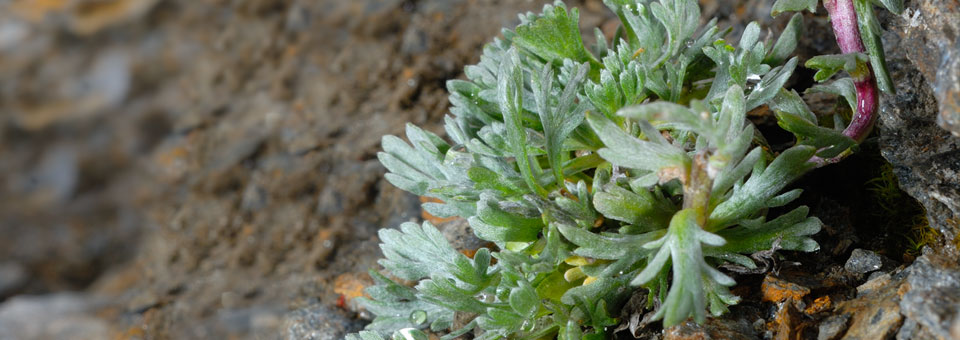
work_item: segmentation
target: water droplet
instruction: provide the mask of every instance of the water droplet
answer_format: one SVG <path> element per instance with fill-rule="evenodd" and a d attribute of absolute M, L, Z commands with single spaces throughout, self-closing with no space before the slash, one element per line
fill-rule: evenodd
<path fill-rule="evenodd" d="M 427 314 L 425 311 L 421 310 L 415 310 L 410 314 L 409 318 L 411 322 L 417 325 L 419 325 L 427 321 Z"/>
<path fill-rule="evenodd" d="M 480 293 L 477 297 L 480 301 L 487 302 L 492 302 L 492 296 L 485 293 Z"/>

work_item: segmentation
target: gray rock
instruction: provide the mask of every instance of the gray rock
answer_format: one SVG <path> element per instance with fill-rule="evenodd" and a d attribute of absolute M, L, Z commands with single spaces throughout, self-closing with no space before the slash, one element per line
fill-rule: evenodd
<path fill-rule="evenodd" d="M 903 38 L 906 56 L 917 65 L 919 70 L 932 86 L 938 103 L 939 111 L 937 122 L 941 127 L 951 132 L 956 136 L 960 136 L 960 38 L 960 10 L 955 2 L 936 0 L 907 1 L 905 13 L 899 18 L 901 23 L 893 30 Z"/>
<path fill-rule="evenodd" d="M 49 295 L 35 296 L 20 296 L 14 297 L 0 305 L 0 339 L 109 339 L 114 332 L 107 322 L 94 316 L 95 301 L 91 298 L 69 293 L 58 293 Z"/>
<path fill-rule="evenodd" d="M 930 225 L 943 233 L 947 241 L 954 238 L 960 230 L 960 224 L 951 221 L 960 217 L 960 139 L 938 126 L 938 122 L 950 125 L 955 133 L 958 126 L 952 125 L 960 111 L 960 91 L 950 89 L 960 85 L 960 67 L 950 65 L 960 62 L 960 56 L 957 35 L 960 30 L 960 9 L 948 1 L 918 0 L 905 3 L 910 15 L 895 16 L 883 11 L 878 12 L 888 31 L 883 37 L 888 64 L 897 94 L 883 96 L 880 106 L 880 145 L 882 154 L 893 166 L 901 188 L 920 202 L 927 212 Z M 948 242 L 943 246 L 949 254 L 955 251 L 954 246 Z"/>
<path fill-rule="evenodd" d="M 284 319 L 284 331 L 283 338 L 293 340 L 332 340 L 343 339 L 347 334 L 359 331 L 362 327 L 361 323 L 355 319 L 349 318 L 326 306 L 322 305 L 311 305 L 311 306 L 290 312 Z"/>
<path fill-rule="evenodd" d="M 225 308 L 217 311 L 217 316 L 220 326 L 224 327 L 227 331 L 236 334 L 264 334 L 262 335 L 276 334 L 276 330 L 281 322 L 283 312 L 281 308 L 270 306 L 262 307 L 258 306 L 249 308 Z M 229 300 L 232 293 L 224 293 L 220 300 Z"/>
<path fill-rule="evenodd" d="M 830 340 L 837 339 L 848 326 L 848 322 L 850 318 L 850 314 L 843 314 L 839 315 L 836 315 L 829 317 L 822 322 L 819 326 L 818 340 Z"/>
<path fill-rule="evenodd" d="M 915 320 L 911 319 L 907 319 L 901 327 L 896 336 L 896 340 L 908 340 L 915 339 L 919 329 L 919 324 Z"/>
<path fill-rule="evenodd" d="M 932 263 L 930 255 L 923 255 L 910 268 L 908 279 L 910 290 L 903 295 L 900 305 L 903 315 L 914 321 L 927 331 L 940 338 L 948 339 L 960 334 L 952 334 L 954 329 L 960 327 L 960 282 L 960 274 L 954 262 L 951 267 Z"/>
<path fill-rule="evenodd" d="M 869 250 L 860 249 L 858 248 L 853 251 L 850 257 L 845 264 L 844 267 L 848 272 L 859 274 L 865 274 L 873 271 L 878 270 L 883 266 L 881 257 L 874 252 Z"/>

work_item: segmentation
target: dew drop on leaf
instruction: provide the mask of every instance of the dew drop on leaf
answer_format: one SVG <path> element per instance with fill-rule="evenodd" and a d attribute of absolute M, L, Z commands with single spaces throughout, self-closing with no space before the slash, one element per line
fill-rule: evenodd
<path fill-rule="evenodd" d="M 424 323 L 427 319 L 427 314 L 425 311 L 421 310 L 416 310 L 411 313 L 409 317 L 410 321 L 411 322 L 417 325 Z"/>

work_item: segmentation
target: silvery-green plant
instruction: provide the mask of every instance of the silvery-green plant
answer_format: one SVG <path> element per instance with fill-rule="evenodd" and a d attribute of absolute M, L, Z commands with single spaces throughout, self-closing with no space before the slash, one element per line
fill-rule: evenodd
<path fill-rule="evenodd" d="M 477 237 L 497 245 L 469 257 L 453 248 L 433 225 L 408 223 L 380 231 L 386 274 L 370 271 L 376 283 L 361 304 L 376 317 L 366 330 L 350 339 L 425 339 L 428 328 L 450 339 L 472 331 L 480 339 L 518 338 L 603 339 L 618 321 L 612 317 L 637 289 L 647 290 L 648 321 L 661 320 L 666 328 L 690 318 L 702 323 L 708 315 L 720 315 L 740 299 L 728 290 L 736 281 L 718 268 L 740 271 L 763 271 L 754 260 L 773 250 L 817 251 L 819 245 L 809 237 L 819 231 L 822 223 L 802 205 L 778 216 L 768 216 L 769 208 L 784 207 L 800 195 L 801 189 L 785 190 L 789 184 L 813 168 L 841 159 L 863 136 L 846 134 L 842 119 L 825 128 L 796 92 L 783 87 L 799 62 L 791 56 L 803 27 L 801 17 L 795 13 L 779 39 L 761 39 L 761 27 L 749 23 L 737 44 L 728 43 L 714 20 L 700 26 L 700 9 L 694 0 L 605 0 L 623 23 L 611 43 L 596 29 L 596 45 L 585 47 L 579 30 L 578 11 L 558 2 L 544 7 L 542 13 L 521 15 L 519 25 L 485 47 L 480 62 L 465 69 L 467 80 L 448 81 L 452 114 L 444 119 L 448 140 L 409 124 L 404 139 L 385 136 L 379 159 L 389 171 L 385 178 L 400 189 L 442 201 L 422 205 L 433 216 L 466 218 Z M 796 145 L 773 154 L 761 133 L 746 119 L 746 112 L 765 105 L 775 112 L 781 127 L 797 135 Z M 818 67 L 831 75 L 848 67 L 837 60 L 865 66 L 863 54 L 823 57 Z M 849 97 L 846 86 L 830 84 L 819 89 Z M 795 1 L 778 1 L 776 9 L 800 9 Z"/>

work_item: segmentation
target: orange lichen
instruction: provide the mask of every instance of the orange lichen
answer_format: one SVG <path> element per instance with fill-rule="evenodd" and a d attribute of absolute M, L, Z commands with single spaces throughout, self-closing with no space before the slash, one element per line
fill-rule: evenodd
<path fill-rule="evenodd" d="M 810 315 L 825 311 L 832 307 L 832 302 L 829 296 L 823 296 L 814 300 L 804 311 L 806 314 Z"/>
<path fill-rule="evenodd" d="M 797 284 L 781 280 L 770 275 L 765 277 L 761 287 L 763 300 L 778 303 L 791 299 L 795 301 L 798 301 L 810 293 L 810 289 Z"/>
<path fill-rule="evenodd" d="M 346 273 L 338 276 L 334 279 L 334 292 L 341 295 L 347 303 L 358 297 L 364 296 L 364 290 L 370 283 L 370 277 L 365 273 Z"/>
<path fill-rule="evenodd" d="M 766 324 L 767 328 L 775 332 L 774 340 L 787 340 L 802 339 L 802 335 L 805 328 L 810 327 L 793 305 L 788 303 L 783 305 L 777 313 L 774 320 Z"/>

